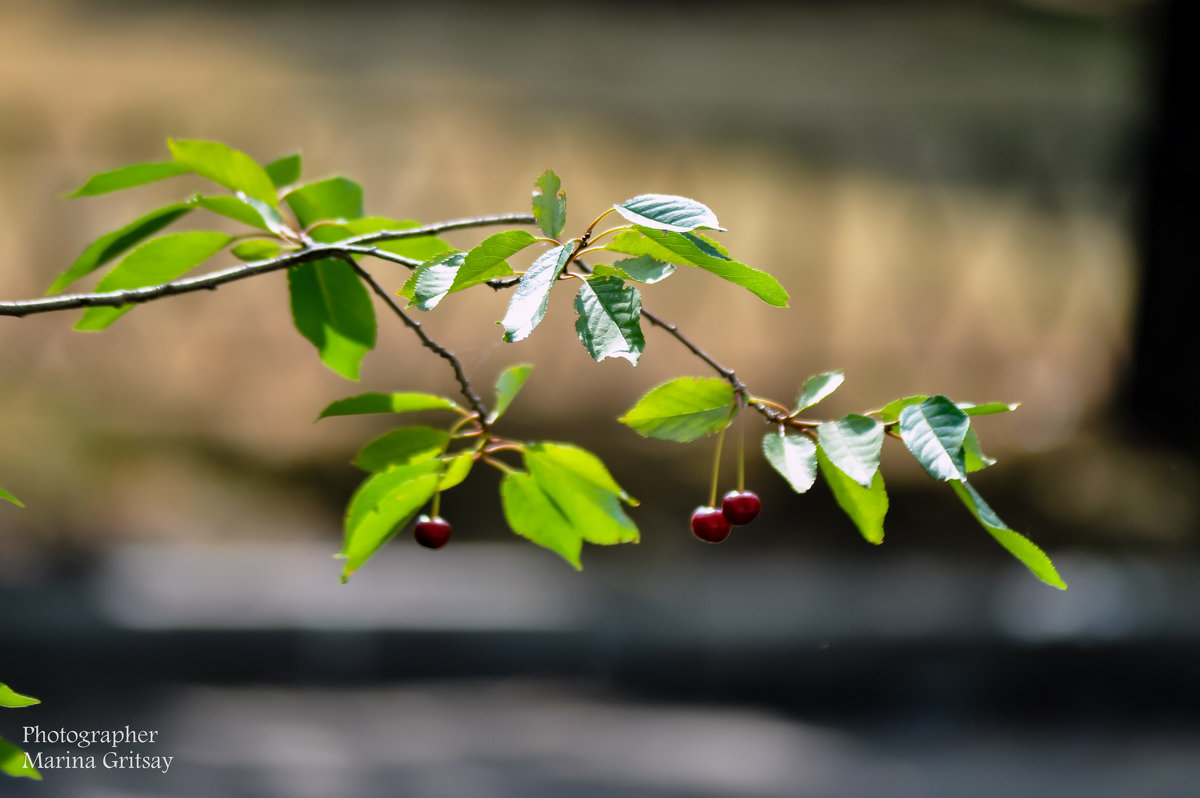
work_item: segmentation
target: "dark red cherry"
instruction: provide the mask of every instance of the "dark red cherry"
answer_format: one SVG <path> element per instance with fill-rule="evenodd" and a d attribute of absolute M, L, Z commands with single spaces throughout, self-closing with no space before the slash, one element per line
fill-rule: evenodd
<path fill-rule="evenodd" d="M 713 507 L 698 507 L 694 512 L 691 518 L 691 528 L 695 536 L 703 541 L 711 543 L 718 543 L 722 541 L 730 534 L 731 524 L 724 516 L 721 511 Z"/>
<path fill-rule="evenodd" d="M 735 525 L 742 525 L 750 523 L 758 516 L 761 510 L 761 501 L 755 493 L 748 491 L 730 491 L 723 497 L 722 508 L 722 514 L 729 523 Z"/>
<path fill-rule="evenodd" d="M 451 536 L 452 529 L 450 524 L 439 516 L 430 517 L 426 515 L 419 516 L 414 529 L 414 537 L 417 543 L 424 547 L 431 549 L 439 549 L 446 545 Z"/>

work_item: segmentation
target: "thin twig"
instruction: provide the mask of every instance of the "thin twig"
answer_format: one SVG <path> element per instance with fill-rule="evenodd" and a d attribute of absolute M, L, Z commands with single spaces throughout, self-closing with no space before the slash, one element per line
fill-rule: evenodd
<path fill-rule="evenodd" d="M 480 427 L 486 432 L 487 428 L 487 410 L 465 373 L 461 362 L 454 353 L 432 339 L 423 329 L 421 324 L 409 316 L 386 289 L 381 286 L 368 271 L 347 255 L 344 259 L 370 287 L 389 307 L 420 339 L 423 345 L 449 362 L 460 385 L 461 392 L 477 415 Z"/>

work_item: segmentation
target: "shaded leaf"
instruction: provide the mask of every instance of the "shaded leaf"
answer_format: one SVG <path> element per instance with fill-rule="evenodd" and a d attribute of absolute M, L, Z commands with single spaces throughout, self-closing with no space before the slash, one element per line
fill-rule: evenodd
<path fill-rule="evenodd" d="M 324 259 L 288 269 L 288 282 L 293 318 L 297 330 L 316 347 L 323 362 L 336 372 L 352 380 L 357 380 L 363 356 L 374 347 L 376 339 L 376 321 L 369 294 L 352 267 L 341 260 Z"/>
<path fill-rule="evenodd" d="M 233 240 L 229 235 L 213 232 L 188 232 L 167 235 L 144 243 L 132 251 L 97 284 L 98 293 L 154 286 L 174 280 L 218 252 Z M 83 331 L 95 331 L 105 329 L 134 306 L 130 304 L 117 307 L 92 307 L 87 309 L 73 329 Z"/>
<path fill-rule="evenodd" d="M 970 424 L 969 417 L 949 399 L 941 395 L 930 397 L 919 404 L 907 406 L 899 414 L 899 429 L 901 437 L 910 452 L 933 478 L 938 480 L 965 479 L 967 471 L 964 459 L 963 444 Z"/>
<path fill-rule="evenodd" d="M 536 179 L 532 202 L 532 211 L 537 224 L 547 237 L 557 239 L 565 226 L 566 214 L 566 194 L 561 189 L 561 181 L 552 170 L 547 170 Z"/>
<path fill-rule="evenodd" d="M 2 488 L 0 488 L 0 500 L 8 501 L 18 506 L 23 508 L 24 504 L 15 496 Z"/>
<path fill-rule="evenodd" d="M 780 429 L 776 432 L 768 432 L 764 437 L 762 443 L 762 451 L 768 462 L 789 484 L 796 493 L 806 493 L 815 482 L 817 471 L 816 443 L 809 436 Z"/>
<path fill-rule="evenodd" d="M 298 181 L 301 176 L 302 162 L 300 153 L 296 152 L 281 157 L 267 164 L 264 169 L 276 188 L 282 187 Z"/>
<path fill-rule="evenodd" d="M 844 382 L 844 373 L 840 370 L 835 370 L 814 375 L 807 378 L 797 399 L 795 412 L 798 413 L 818 403 L 831 394 Z"/>
<path fill-rule="evenodd" d="M 192 204 L 250 226 L 277 234 L 287 230 L 287 225 L 276 209 L 254 198 L 239 192 L 236 196 L 211 196 L 197 195 L 191 199 Z"/>
<path fill-rule="evenodd" d="M 619 277 L 592 277 L 582 280 L 574 305 L 578 315 L 575 326 L 578 337 L 591 357 L 598 362 L 609 357 L 623 358 L 636 365 L 645 346 L 645 340 L 640 326 L 641 297 L 636 288 L 626 286 Z"/>
<path fill-rule="evenodd" d="M 697 201 L 684 197 L 669 195 L 648 194 L 635 197 L 613 206 L 615 210 L 632 223 L 645 227 L 676 232 L 686 232 L 703 228 L 722 231 L 715 215 L 708 207 Z"/>
<path fill-rule="evenodd" d="M 168 139 L 168 145 L 176 162 L 185 166 L 197 174 L 234 191 L 239 191 L 272 207 L 279 205 L 274 183 L 258 163 L 247 155 L 224 144 L 214 141 Z"/>
<path fill-rule="evenodd" d="M 730 258 L 711 240 L 698 234 L 651 230 L 647 227 L 618 233 L 605 249 L 636 256 L 648 256 L 662 261 L 699 267 L 749 290 L 769 304 L 782 307 L 787 305 L 788 294 L 773 276 Z"/>
<path fill-rule="evenodd" d="M 179 175 L 191 172 L 190 168 L 185 165 L 173 162 L 161 162 L 129 165 L 93 175 L 81 186 L 65 196 L 71 198 L 93 196 L 142 185 Z"/>
<path fill-rule="evenodd" d="M 363 192 L 360 185 L 345 177 L 333 177 L 296 187 L 285 195 L 284 200 L 295 215 L 300 226 L 306 228 L 319 221 L 330 220 L 352 221 L 363 217 Z"/>
<path fill-rule="evenodd" d="M 583 539 L 579 530 L 575 528 L 564 513 L 547 494 L 534 476 L 525 472 L 505 473 L 500 486 L 502 509 L 507 523 L 515 533 L 560 555 L 577 570 L 581 568 L 580 557 Z"/>
<path fill-rule="evenodd" d="M 599 264 L 595 266 L 593 271 L 596 276 L 614 276 L 633 281 L 648 284 L 657 283 L 674 273 L 675 269 L 674 265 L 660 261 L 648 256 L 618 260 L 612 264 Z"/>
<path fill-rule="evenodd" d="M 374 474 L 361 484 L 350 501 L 345 520 L 345 538 L 340 556 L 347 560 L 342 577 L 343 583 L 381 547 L 432 498 L 440 481 L 438 460 L 428 460 L 416 464 L 396 466 Z"/>
<path fill-rule="evenodd" d="M 525 383 L 533 367 L 529 364 L 517 364 L 507 368 L 498 376 L 495 386 L 495 401 L 493 409 L 489 415 L 487 420 L 490 425 L 505 413 Z"/>
<path fill-rule="evenodd" d="M 527 271 L 522 275 L 511 299 L 505 316 L 501 323 L 504 328 L 503 340 L 507 342 L 518 342 L 528 337 L 544 317 L 553 285 L 575 251 L 574 245 L 568 244 L 550 249 L 537 258 Z"/>
<path fill-rule="evenodd" d="M 450 399 L 432 394 L 415 392 L 387 393 L 368 393 L 342 399 L 329 404 L 318 416 L 318 420 L 328 417 L 381 413 L 398 413 L 440 409 L 459 410 L 458 405 Z"/>
<path fill-rule="evenodd" d="M 659 386 L 646 393 L 619 421 L 645 437 L 682 442 L 692 441 L 728 426 L 733 416 L 734 392 L 728 382 L 719 378 L 694 378 L 682 377 Z"/>
<path fill-rule="evenodd" d="M 835 422 L 824 422 L 817 427 L 820 446 L 833 464 L 862 487 L 869 488 L 878 469 L 884 436 L 884 425 L 873 419 L 862 415 L 850 414 Z"/>
<path fill-rule="evenodd" d="M 392 430 L 371 441 L 360 450 L 354 462 L 355 466 L 367 471 L 382 471 L 395 465 L 409 465 L 439 457 L 443 454 L 449 442 L 449 435 L 446 431 L 424 426 L 411 426 Z"/>
<path fill-rule="evenodd" d="M 51 294 L 62 290 L 75 281 L 93 271 L 191 211 L 192 207 L 186 203 L 176 203 L 153 211 L 114 231 L 102 236 L 89 245 L 70 268 L 58 276 L 47 292 Z"/>
<path fill-rule="evenodd" d="M 12 777 L 21 777 L 41 781 L 42 777 L 34 767 L 26 767 L 26 757 L 25 752 L 0 737 L 0 771 Z"/>
<path fill-rule="evenodd" d="M 254 239 L 240 242 L 231 249 L 231 253 L 239 259 L 247 262 L 272 259 L 282 253 L 282 248 L 276 241 L 263 239 Z"/>
<path fill-rule="evenodd" d="M 956 493 L 980 524 L 1007 550 L 1031 571 L 1039 579 L 1049 585 L 1061 589 L 1068 587 L 1057 572 L 1048 556 L 1030 540 L 1007 526 L 986 503 L 974 488 L 964 481 L 954 480 L 950 483 Z"/>
<path fill-rule="evenodd" d="M 866 541 L 876 544 L 881 543 L 885 537 L 883 524 L 889 505 L 882 474 L 876 471 L 869 488 L 865 488 L 853 480 L 832 463 L 823 450 L 818 446 L 817 457 L 820 471 L 830 488 L 838 505 L 856 526 Z"/>

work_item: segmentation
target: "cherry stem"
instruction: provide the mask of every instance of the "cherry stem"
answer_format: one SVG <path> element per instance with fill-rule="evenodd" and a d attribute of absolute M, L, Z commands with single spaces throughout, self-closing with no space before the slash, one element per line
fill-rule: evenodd
<path fill-rule="evenodd" d="M 744 437 L 744 417 L 739 408 L 738 421 L 738 457 L 737 488 L 739 492 L 744 492 L 745 488 Z"/>
<path fill-rule="evenodd" d="M 718 488 L 719 472 L 720 463 L 723 444 L 727 428 L 727 426 L 721 429 L 719 433 L 713 463 L 711 481 L 709 507 L 716 508 L 716 500 Z"/>
<path fill-rule="evenodd" d="M 437 519 L 440 515 L 440 501 L 441 491 L 439 490 L 434 493 L 431 509 L 432 517 Z"/>

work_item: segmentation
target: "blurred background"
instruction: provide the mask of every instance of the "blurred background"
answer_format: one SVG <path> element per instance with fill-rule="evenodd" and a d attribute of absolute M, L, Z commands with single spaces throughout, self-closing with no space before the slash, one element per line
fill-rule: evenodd
<path fill-rule="evenodd" d="M 443 499 L 457 538 L 435 555 L 399 537 L 346 585 L 337 585 L 341 511 L 361 475 L 347 464 L 386 419 L 311 420 L 329 401 L 366 390 L 455 391 L 446 366 L 387 320 L 357 386 L 328 371 L 291 325 L 282 273 L 140 307 L 102 335 L 75 334 L 65 313 L 0 320 L 0 482 L 28 507 L 0 506 L 0 678 L 45 704 L 0 716 L 0 735 L 20 743 L 20 726 L 156 728 L 171 772 L 48 770 L 46 785 L 0 781 L 0 794 L 93 798 L 327 796 L 1182 796 L 1200 793 L 1199 492 L 1195 424 L 1173 400 L 1200 392 L 1191 358 L 1197 128 L 1183 33 L 1198 15 L 1188 0 L 976 0 L 972 2 L 619 3 L 572 7 L 378 3 L 0 0 L 0 298 L 35 298 L 96 237 L 197 188 L 182 178 L 97 199 L 60 200 L 94 171 L 167 158 L 166 137 L 218 138 L 264 161 L 299 149 L 309 178 L 345 174 L 364 184 L 368 213 L 423 221 L 527 210 L 534 177 L 553 167 L 568 193 L 569 231 L 612 203 L 647 191 L 692 196 L 714 207 L 733 256 L 775 274 L 792 294 L 785 311 L 690 272 L 643 291 L 646 306 L 677 324 L 759 393 L 788 403 L 809 373 L 843 367 L 849 379 L 821 408 L 831 418 L 916 392 L 1023 403 L 1018 412 L 977 421 L 985 450 L 1002 461 L 976 481 L 998 514 L 1050 552 L 1071 590 L 1045 588 L 1006 555 L 947 491 L 894 451 L 883 461 L 892 497 L 886 544 L 865 545 L 822 487 L 798 497 L 756 457 L 759 426 L 748 424 L 748 484 L 765 499 L 761 519 L 716 548 L 693 541 L 686 518 L 706 497 L 711 445 L 646 442 L 613 421 L 651 385 L 704 367 L 668 337 L 649 327 L 642 363 L 592 362 L 574 339 L 572 301 L 564 292 L 529 341 L 507 346 L 494 326 L 508 298 L 477 291 L 451 298 L 426 323 L 485 387 L 511 362 L 536 366 L 503 431 L 511 437 L 572 440 L 597 451 L 638 498 L 642 545 L 586 550 L 582 575 L 509 534 L 499 513 L 494 475 L 481 473 Z M 407 275 L 379 267 L 380 280 L 398 289 Z M 447 235 L 465 249 L 487 232 Z"/>

